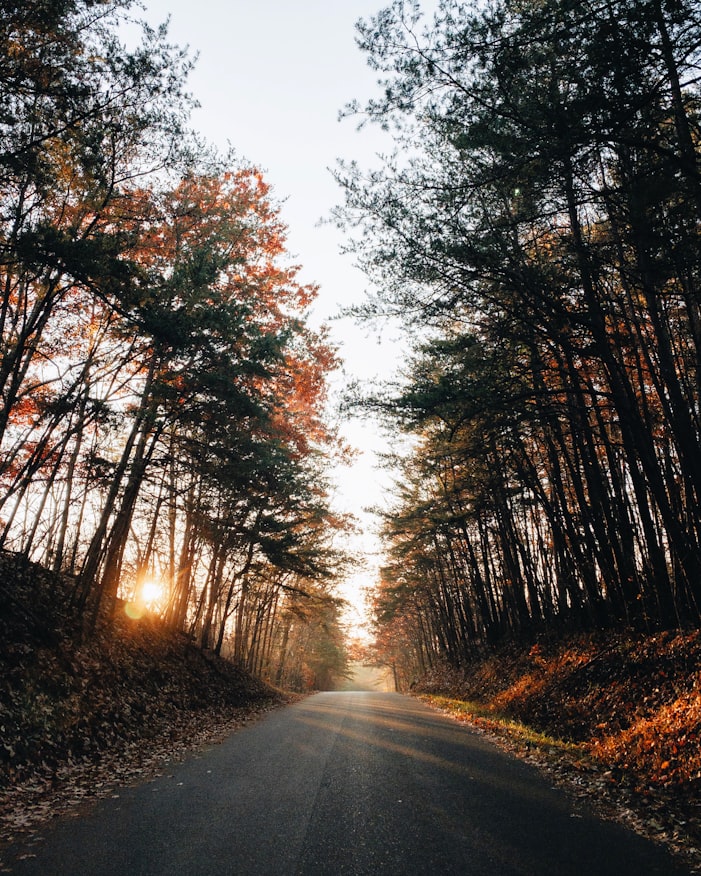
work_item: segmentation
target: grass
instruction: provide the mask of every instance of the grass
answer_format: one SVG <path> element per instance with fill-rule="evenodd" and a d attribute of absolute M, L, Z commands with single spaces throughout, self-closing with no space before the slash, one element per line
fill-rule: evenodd
<path fill-rule="evenodd" d="M 546 769 L 554 781 L 588 800 L 604 814 L 622 821 L 652 839 L 666 844 L 696 871 L 701 874 L 701 631 L 670 631 L 648 635 L 619 631 L 545 639 L 533 645 L 509 644 L 495 651 L 478 655 L 461 667 L 437 666 L 413 688 L 413 693 L 428 704 L 487 733 L 499 746 Z"/>
<path fill-rule="evenodd" d="M 576 743 L 552 736 L 495 710 L 492 706 L 474 701 L 461 700 L 438 695 L 422 694 L 419 698 L 436 708 L 460 720 L 466 721 L 478 727 L 508 735 L 516 742 L 528 747 L 533 747 L 551 752 L 558 752 L 583 756 L 586 748 L 580 743 Z"/>

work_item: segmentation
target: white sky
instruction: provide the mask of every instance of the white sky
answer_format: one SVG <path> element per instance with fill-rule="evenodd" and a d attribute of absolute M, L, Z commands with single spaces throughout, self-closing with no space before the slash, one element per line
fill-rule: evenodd
<path fill-rule="evenodd" d="M 170 41 L 200 54 L 189 87 L 201 105 L 192 118 L 193 127 L 223 151 L 230 142 L 240 156 L 261 168 L 278 201 L 283 201 L 282 216 L 289 228 L 288 248 L 302 268 L 301 279 L 322 286 L 314 315 L 325 321 L 337 314 L 340 307 L 363 300 L 366 281 L 348 256 L 341 256 L 342 237 L 332 225 L 318 224 L 343 197 L 330 172 L 337 158 L 356 159 L 362 166 L 376 165 L 375 154 L 392 146 L 379 130 L 357 131 L 353 119 L 338 122 L 338 112 L 354 97 L 362 102 L 376 91 L 376 78 L 356 45 L 354 25 L 359 18 L 368 18 L 388 4 L 377 0 L 144 0 L 146 21 L 155 26 L 170 17 Z M 385 447 L 381 434 L 372 424 L 355 421 L 343 424 L 343 437 L 361 453 L 350 470 L 338 473 L 337 509 L 352 512 L 361 520 L 363 535 L 350 543 L 353 553 L 370 555 L 369 567 L 345 583 L 341 594 L 359 606 L 362 589 L 373 583 L 378 541 L 371 536 L 375 521 L 363 508 L 381 503 L 389 480 L 377 468 L 375 453 Z M 390 371 L 398 355 L 391 340 L 345 320 L 331 322 L 332 338 L 339 346 L 348 379 L 367 379 Z M 355 625 L 361 620 L 357 607 L 348 620 Z"/>

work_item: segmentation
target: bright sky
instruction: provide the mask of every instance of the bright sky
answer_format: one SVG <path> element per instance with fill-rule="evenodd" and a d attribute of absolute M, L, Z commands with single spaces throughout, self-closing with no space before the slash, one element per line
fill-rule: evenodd
<path fill-rule="evenodd" d="M 193 127 L 224 151 L 229 142 L 243 158 L 261 167 L 278 200 L 283 202 L 282 216 L 289 228 L 288 248 L 302 268 L 301 279 L 322 286 L 315 315 L 326 322 L 337 314 L 340 307 L 362 300 L 367 281 L 354 266 L 350 256 L 341 256 L 342 235 L 331 225 L 318 224 L 343 197 L 330 172 L 337 158 L 355 159 L 365 166 L 376 164 L 375 154 L 391 146 L 378 129 L 357 132 L 354 120 L 338 121 L 338 112 L 355 97 L 362 101 L 376 91 L 376 78 L 356 45 L 354 25 L 359 18 L 369 18 L 386 5 L 382 0 L 231 0 L 144 0 L 146 21 L 155 26 L 170 17 L 170 40 L 200 55 L 190 79 L 190 90 L 202 106 L 193 114 Z M 337 510 L 349 511 L 359 518 L 364 532 L 350 544 L 354 554 L 369 556 L 368 567 L 345 583 L 341 594 L 355 606 L 348 619 L 356 627 L 361 621 L 362 589 L 372 584 L 379 545 L 371 535 L 376 520 L 363 509 L 381 503 L 389 479 L 378 470 L 375 453 L 385 447 L 381 434 L 371 424 L 354 421 L 343 423 L 343 436 L 361 452 L 350 471 L 338 472 Z M 332 338 L 339 345 L 347 379 L 365 379 L 389 372 L 398 356 L 390 338 L 378 336 L 345 320 L 331 322 Z"/>

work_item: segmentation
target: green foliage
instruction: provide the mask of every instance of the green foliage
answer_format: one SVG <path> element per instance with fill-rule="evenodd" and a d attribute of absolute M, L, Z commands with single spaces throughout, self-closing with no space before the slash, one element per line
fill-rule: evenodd
<path fill-rule="evenodd" d="M 329 585 L 338 555 L 331 542 L 344 523 L 330 514 L 325 471 L 337 447 L 324 418 L 327 374 L 337 363 L 324 331 L 310 329 L 305 316 L 317 289 L 300 283 L 285 250 L 285 229 L 261 174 L 229 153 L 219 156 L 186 128 L 192 101 L 186 90 L 190 62 L 185 52 L 169 44 L 165 26 L 156 30 L 131 19 L 132 0 L 73 0 L 51 4 L 31 0 L 27 3 L 0 2 L 0 277 L 0 436 L 1 448 L 0 543 L 75 577 L 74 601 L 86 632 L 93 632 L 129 598 L 139 607 L 145 582 L 163 592 L 158 606 L 174 629 L 188 630 L 205 648 L 228 649 L 236 661 L 263 673 L 281 658 L 275 650 L 287 595 Z M 122 43 L 122 34 L 133 34 L 133 48 Z"/>
<path fill-rule="evenodd" d="M 374 403 L 416 436 L 402 469 L 396 508 L 387 517 L 386 532 L 392 557 L 377 602 L 381 623 L 399 624 L 403 603 L 407 634 L 423 643 L 411 658 L 418 669 L 440 656 L 460 665 L 476 646 L 507 636 L 527 637 L 543 627 L 634 625 L 652 627 L 699 622 L 701 549 L 698 395 L 698 285 L 699 281 L 698 78 L 701 22 L 697 3 L 498 2 L 486 7 L 447 0 L 424 26 L 418 5 L 399 1 L 359 28 L 359 41 L 383 79 L 382 95 L 365 106 L 366 117 L 393 130 L 398 151 L 367 176 L 354 166 L 338 169 L 347 200 L 338 217 L 345 227 L 361 229 L 351 245 L 380 290 L 360 315 L 402 319 L 417 350 L 404 385 Z"/>

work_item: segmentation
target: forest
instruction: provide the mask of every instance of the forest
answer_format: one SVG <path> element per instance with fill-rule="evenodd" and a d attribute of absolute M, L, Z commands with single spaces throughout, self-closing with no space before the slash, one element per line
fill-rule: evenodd
<path fill-rule="evenodd" d="M 327 378 L 339 361 L 324 329 L 312 329 L 307 316 L 318 289 L 298 280 L 299 269 L 288 254 L 279 208 L 259 170 L 231 153 L 219 154 L 188 127 L 194 100 L 186 89 L 191 63 L 186 52 L 168 43 L 166 28 L 153 29 L 135 19 L 132 0 L 59 0 L 48 2 L 2 2 L 0 33 L 0 548 L 15 562 L 30 561 L 62 577 L 54 598 L 69 601 L 85 641 L 124 609 L 135 618 L 149 610 L 203 648 L 232 658 L 240 667 L 287 689 L 329 685 L 345 665 L 339 602 L 332 585 L 346 563 L 334 540 L 347 524 L 329 505 L 327 473 L 345 452 L 326 416 Z M 12 604 L 11 575 L 4 575 L 2 603 Z"/>
<path fill-rule="evenodd" d="M 371 166 L 338 160 L 335 224 L 372 291 L 344 312 L 361 326 L 401 331 L 404 358 L 396 375 L 348 389 L 339 414 L 379 420 L 393 439 L 383 460 L 396 484 L 380 516 L 383 559 L 370 598 L 371 643 L 350 641 L 339 585 L 358 569 L 354 519 L 335 509 L 334 477 L 349 458 L 330 386 L 342 369 L 342 353 L 312 315 L 319 288 L 306 281 L 289 248 L 281 204 L 259 166 L 205 141 L 192 127 L 191 55 L 144 21 L 139 0 L 0 0 L 0 825 L 21 833 L 29 821 L 106 792 L 116 780 L 142 779 L 176 754 L 219 741 L 268 709 L 344 684 L 353 662 L 388 671 L 399 692 L 411 692 L 529 758 L 541 756 L 599 802 L 609 796 L 648 817 L 651 835 L 698 857 L 701 840 L 701 242 L 701 2 L 677 0 L 397 0 L 356 25 L 356 40 L 380 87 L 344 107 L 344 120 L 388 132 L 394 146 Z"/>
<path fill-rule="evenodd" d="M 378 292 L 355 312 L 363 320 L 391 319 L 403 325 L 413 351 L 397 381 L 350 400 L 352 404 L 404 431 L 408 452 L 394 457 L 397 492 L 382 525 L 387 554 L 374 604 L 378 657 L 393 667 L 401 687 L 439 665 L 464 666 L 477 653 L 500 642 L 536 642 L 539 635 L 578 631 L 697 629 L 701 615 L 701 362 L 699 114 L 701 8 L 689 0 L 637 0 L 442 2 L 433 18 L 422 17 L 421 4 L 399 0 L 360 27 L 359 42 L 382 85 L 377 97 L 346 109 L 362 125 L 378 124 L 392 133 L 396 149 L 371 171 L 349 162 L 336 170 L 346 198 L 336 217 Z"/>
<path fill-rule="evenodd" d="M 468 3 L 444 0 L 430 19 L 417 1 L 399 0 L 358 26 L 358 44 L 382 83 L 377 97 L 348 105 L 345 115 L 390 130 L 396 147 L 374 170 L 340 162 L 336 174 L 343 200 L 334 217 L 376 292 L 352 312 L 360 322 L 401 324 L 411 351 L 398 377 L 350 399 L 350 404 L 404 432 L 406 450 L 389 457 L 398 487 L 382 524 L 386 557 L 374 597 L 375 657 L 394 668 L 399 688 L 444 663 L 457 668 L 487 647 L 571 631 L 696 629 L 701 618 L 701 368 L 699 110 L 701 8 L 690 0 L 616 0 Z M 0 34 L 0 271 L 0 550 L 61 576 L 84 639 L 120 612 L 159 614 L 170 629 L 276 685 L 296 689 L 332 685 L 346 670 L 341 604 L 333 589 L 351 562 L 337 544 L 350 522 L 332 510 L 328 473 L 347 453 L 328 417 L 328 377 L 340 363 L 326 330 L 311 327 L 308 316 L 318 288 L 300 281 L 271 189 L 256 166 L 207 145 L 190 127 L 189 54 L 168 42 L 167 32 L 134 20 L 131 0 L 61 0 L 52 4 L 6 2 Z"/>

